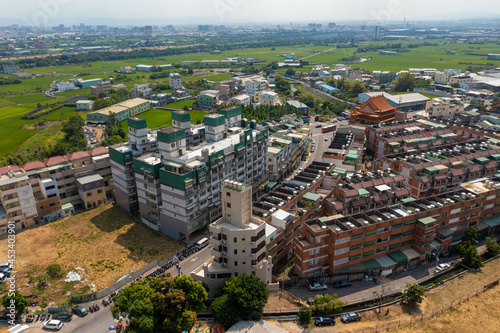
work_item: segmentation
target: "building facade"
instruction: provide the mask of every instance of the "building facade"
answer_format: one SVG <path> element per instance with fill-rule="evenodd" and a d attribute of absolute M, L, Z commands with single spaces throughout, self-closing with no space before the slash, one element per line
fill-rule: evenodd
<path fill-rule="evenodd" d="M 212 294 L 227 278 L 244 274 L 257 276 L 270 287 L 278 287 L 272 283 L 272 268 L 271 257 L 268 256 L 266 244 L 276 236 L 276 228 L 262 220 L 252 215 L 252 187 L 235 181 L 225 180 L 221 187 L 222 217 L 210 224 L 209 229 L 213 236 L 210 239 L 213 257 L 190 274 L 194 279 L 208 284 Z"/>
<path fill-rule="evenodd" d="M 180 74 L 176 73 L 170 73 L 169 76 L 169 82 L 170 88 L 171 90 L 175 90 L 182 89 L 182 78 Z"/>

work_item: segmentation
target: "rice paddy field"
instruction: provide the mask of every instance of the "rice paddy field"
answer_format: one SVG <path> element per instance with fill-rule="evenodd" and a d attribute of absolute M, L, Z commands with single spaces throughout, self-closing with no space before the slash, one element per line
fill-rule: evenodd
<path fill-rule="evenodd" d="M 0 85 L 0 158 L 15 151 L 29 138 L 44 129 L 37 130 L 25 128 L 36 121 L 22 120 L 20 116 L 36 107 L 37 103 L 56 103 L 75 96 L 89 96 L 90 89 L 69 91 L 56 94 L 59 98 L 55 100 L 46 97 L 40 92 L 48 89 L 53 80 L 82 77 L 84 79 L 101 78 L 105 80 L 110 76 L 115 76 L 114 71 L 125 65 L 133 66 L 140 64 L 162 65 L 179 63 L 183 60 L 199 61 L 204 60 L 221 60 L 234 57 L 265 59 L 267 63 L 284 60 L 280 55 L 293 53 L 308 60 L 311 64 L 300 70 L 306 72 L 316 64 L 331 65 L 342 62 L 356 53 L 358 47 L 344 48 L 336 48 L 332 45 L 321 46 L 309 45 L 285 46 L 273 48 L 249 48 L 225 51 L 220 54 L 198 53 L 149 58 L 141 58 L 117 61 L 94 62 L 87 64 L 67 65 L 27 69 L 30 73 L 41 75 L 35 78 L 23 79 L 20 84 Z M 369 70 L 382 70 L 397 71 L 412 68 L 434 68 L 441 70 L 448 68 L 458 68 L 464 70 L 469 66 L 479 66 L 489 64 L 500 66 L 500 61 L 487 60 L 486 53 L 500 53 L 500 45 L 495 43 L 473 44 L 452 44 L 447 41 L 428 40 L 426 41 L 388 41 L 391 43 L 401 43 L 404 48 L 395 55 L 379 55 L 378 50 L 356 54 L 356 58 L 372 58 L 368 61 L 351 64 L 355 68 Z M 151 110 L 143 114 L 152 128 L 159 128 L 171 124 L 171 114 Z M 153 80 L 149 79 L 150 73 L 139 73 L 126 75 L 129 81 L 124 83 L 130 90 L 135 84 L 154 83 L 168 83 L 168 78 Z M 185 82 L 203 79 L 214 82 L 224 80 L 232 75 L 228 73 L 211 73 L 207 67 L 207 73 L 183 77 Z M 49 121 L 58 121 L 66 119 L 72 114 L 72 110 L 65 108 L 44 117 Z M 421 46 L 414 48 L 404 47 L 410 43 L 424 43 L 422 42 L 443 43 L 438 46 Z M 359 48 L 368 45 L 383 46 L 387 41 L 378 41 L 358 44 Z M 187 101 L 170 107 L 182 108 L 186 105 L 190 106 L 193 101 Z M 456 51 L 455 55 L 447 54 L 448 51 Z M 287 69 L 280 69 L 276 72 L 286 72 Z M 196 122 L 198 116 L 194 116 L 192 121 Z"/>

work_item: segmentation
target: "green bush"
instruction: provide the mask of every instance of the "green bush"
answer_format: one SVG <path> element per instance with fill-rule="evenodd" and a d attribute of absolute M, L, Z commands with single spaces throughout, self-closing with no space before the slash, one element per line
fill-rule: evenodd
<path fill-rule="evenodd" d="M 307 324 L 310 322 L 312 313 L 311 308 L 310 308 L 306 306 L 301 306 L 298 313 L 299 318 L 302 324 Z"/>

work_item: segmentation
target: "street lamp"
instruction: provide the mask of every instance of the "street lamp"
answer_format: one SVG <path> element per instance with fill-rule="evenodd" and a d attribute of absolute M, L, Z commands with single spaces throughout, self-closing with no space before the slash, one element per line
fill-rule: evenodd
<path fill-rule="evenodd" d="M 133 282 L 135 279 L 135 275 L 134 270 L 132 257 L 133 258 L 139 259 L 138 258 L 137 256 L 130 256 L 131 262 L 132 271 L 131 269 L 132 277 Z"/>

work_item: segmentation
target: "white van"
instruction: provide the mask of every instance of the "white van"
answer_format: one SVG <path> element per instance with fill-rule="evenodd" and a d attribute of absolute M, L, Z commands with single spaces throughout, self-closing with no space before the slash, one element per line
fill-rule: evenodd
<path fill-rule="evenodd" d="M 195 243 L 195 247 L 199 249 L 206 247 L 209 243 L 209 239 L 205 237 L 206 238 L 203 238 L 197 242 Z"/>

